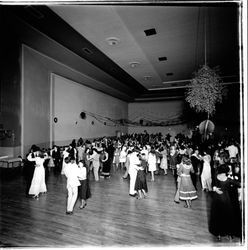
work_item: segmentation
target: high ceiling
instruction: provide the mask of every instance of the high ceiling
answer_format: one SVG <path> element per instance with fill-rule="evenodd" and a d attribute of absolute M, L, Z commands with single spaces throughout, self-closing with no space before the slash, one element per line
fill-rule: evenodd
<path fill-rule="evenodd" d="M 233 50 L 238 50 L 237 41 L 238 37 L 237 30 L 237 25 L 235 13 L 232 8 L 215 7 L 183 6 L 84 6 L 69 6 L 51 6 L 50 8 L 61 17 L 78 32 L 104 53 L 148 90 L 173 88 L 184 85 L 192 77 L 192 73 L 201 65 L 204 64 L 205 40 L 206 37 L 206 60 L 213 66 L 221 65 L 228 78 L 236 73 L 231 60 L 229 65 L 223 64 L 229 56 L 233 56 Z M 147 37 L 145 31 L 155 29 L 156 34 Z"/>
<path fill-rule="evenodd" d="M 67 45 L 70 49 L 122 83 L 134 91 L 133 101 L 150 100 L 165 98 L 178 98 L 182 97 L 186 86 L 196 70 L 206 62 L 211 67 L 219 66 L 221 75 L 225 84 L 239 84 L 239 28 L 239 9 L 237 4 L 209 4 L 199 5 L 190 3 L 179 4 L 133 5 L 128 4 L 116 5 L 96 5 L 71 5 L 73 4 L 41 6 L 32 7 L 32 11 L 47 13 L 55 19 L 50 19 L 47 27 L 38 23 L 36 27 L 63 45 Z M 30 23 L 35 26 L 35 22 L 30 19 Z M 72 28 L 68 34 L 68 26 Z"/>

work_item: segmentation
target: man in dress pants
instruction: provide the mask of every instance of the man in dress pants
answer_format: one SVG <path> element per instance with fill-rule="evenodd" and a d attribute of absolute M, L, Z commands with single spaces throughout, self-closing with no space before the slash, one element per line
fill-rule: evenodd
<path fill-rule="evenodd" d="M 141 165 L 140 164 L 140 160 L 138 156 L 139 150 L 138 148 L 134 148 L 132 153 L 130 155 L 130 161 L 129 170 L 130 182 L 129 195 L 134 197 L 136 195 L 136 191 L 134 190 L 135 186 L 136 179 L 137 173 L 137 166 Z"/>

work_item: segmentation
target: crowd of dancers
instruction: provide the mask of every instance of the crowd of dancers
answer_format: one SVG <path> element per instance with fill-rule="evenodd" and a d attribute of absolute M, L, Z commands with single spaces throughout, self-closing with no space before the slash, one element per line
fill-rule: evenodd
<path fill-rule="evenodd" d="M 66 214 L 72 215 L 75 204 L 79 197 L 81 210 L 87 205 L 87 199 L 91 197 L 90 184 L 90 176 L 93 172 L 93 181 L 99 182 L 99 178 L 109 179 L 117 170 L 122 170 L 124 179 L 129 179 L 129 195 L 138 199 L 148 198 L 147 178 L 152 182 L 156 181 L 156 175 L 167 175 L 170 170 L 174 178 L 175 188 L 175 195 L 172 199 L 177 203 L 185 202 L 184 208 L 191 208 L 193 200 L 198 198 L 198 192 L 208 192 L 212 198 L 210 213 L 209 231 L 220 240 L 222 236 L 241 237 L 242 226 L 241 219 L 241 182 L 240 149 L 238 142 L 230 138 L 216 141 L 200 142 L 195 143 L 189 138 L 180 133 L 172 140 L 169 134 L 164 137 L 160 134 L 149 134 L 145 131 L 141 134 L 133 134 L 110 138 L 105 137 L 91 141 L 80 138 L 78 141 L 74 140 L 69 146 L 61 147 L 55 146 L 51 149 L 41 149 L 33 144 L 24 162 L 24 171 L 26 179 L 26 195 L 38 199 L 41 194 L 47 193 L 46 182 L 47 173 L 52 172 L 56 175 L 65 175 L 67 179 L 67 187 L 68 193 Z"/>

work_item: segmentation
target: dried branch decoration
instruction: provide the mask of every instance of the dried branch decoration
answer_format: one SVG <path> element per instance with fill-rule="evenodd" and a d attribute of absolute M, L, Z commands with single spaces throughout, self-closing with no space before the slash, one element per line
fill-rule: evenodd
<path fill-rule="evenodd" d="M 224 92 L 223 93 L 224 88 L 222 84 L 222 79 L 218 74 L 216 69 L 212 69 L 206 65 L 203 65 L 195 74 L 194 72 L 194 77 L 191 81 L 186 92 L 186 100 L 189 104 L 191 108 L 195 109 L 196 112 L 207 112 L 208 118 L 215 113 L 216 103 L 221 103 Z"/>

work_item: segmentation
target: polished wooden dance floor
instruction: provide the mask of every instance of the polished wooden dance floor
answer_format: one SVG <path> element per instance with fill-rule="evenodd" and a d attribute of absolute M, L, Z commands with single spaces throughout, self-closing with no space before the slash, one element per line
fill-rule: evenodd
<path fill-rule="evenodd" d="M 88 201 L 88 205 L 83 210 L 79 210 L 79 202 L 76 204 L 73 215 L 66 215 L 66 178 L 60 175 L 56 176 L 51 173 L 47 182 L 48 193 L 36 200 L 25 196 L 25 183 L 23 177 L 19 176 L 11 180 L 1 181 L 0 188 L 1 197 L 0 214 L 0 247 L 59 247 L 114 246 L 156 246 L 178 246 L 182 247 L 193 246 L 240 246 L 239 240 L 235 239 L 231 242 L 226 239 L 219 243 L 208 231 L 208 218 L 210 194 L 204 192 L 198 188 L 198 199 L 194 201 L 191 209 L 184 208 L 184 202 L 177 204 L 173 201 L 175 189 L 174 181 L 170 172 L 165 176 L 155 176 L 155 182 L 151 182 L 147 175 L 149 194 L 147 199 L 138 200 L 128 195 L 129 180 L 123 180 L 121 170 L 111 174 L 111 179 L 101 179 L 96 183 L 91 176 L 91 186 L 92 196 Z"/>

